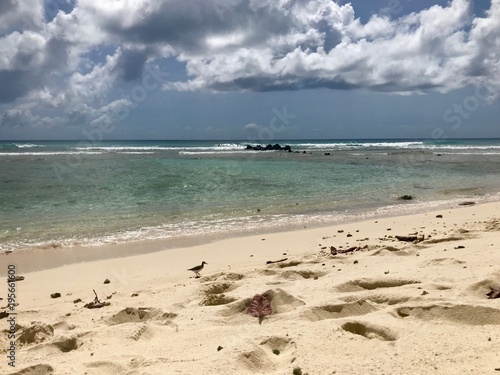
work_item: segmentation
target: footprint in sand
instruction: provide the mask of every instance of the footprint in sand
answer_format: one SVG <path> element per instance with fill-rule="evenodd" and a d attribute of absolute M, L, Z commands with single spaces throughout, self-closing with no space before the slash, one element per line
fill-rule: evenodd
<path fill-rule="evenodd" d="M 36 344 L 48 341 L 52 339 L 54 335 L 54 330 L 53 326 L 44 323 L 38 322 L 33 322 L 30 326 L 22 328 L 19 336 L 17 340 L 16 340 L 19 346 L 29 345 Z"/>
<path fill-rule="evenodd" d="M 219 280 L 219 279 L 229 281 L 236 281 L 240 280 L 244 278 L 244 275 L 236 273 L 229 273 L 222 272 L 211 275 L 202 277 L 200 280 L 202 282 L 211 282 Z"/>
<path fill-rule="evenodd" d="M 131 339 L 135 341 L 144 340 L 149 340 L 153 338 L 155 334 L 155 330 L 145 323 L 130 336 Z"/>
<path fill-rule="evenodd" d="M 129 373 L 128 369 L 121 365 L 113 362 L 107 361 L 95 361 L 91 362 L 84 363 L 88 370 L 85 373 L 89 375 L 103 375 L 107 374 L 112 375 L 125 374 Z"/>
<path fill-rule="evenodd" d="M 161 309 L 156 308 L 142 307 L 136 308 L 132 307 L 128 307 L 111 316 L 107 321 L 107 324 L 112 325 L 150 321 L 150 320 L 167 322 L 175 318 L 178 315 L 174 313 L 163 312 Z"/>
<path fill-rule="evenodd" d="M 315 272 L 308 270 L 288 270 L 281 273 L 279 277 L 286 279 L 298 280 L 303 279 L 316 279 L 327 274 L 324 272 Z"/>
<path fill-rule="evenodd" d="M 409 306 L 401 307 L 394 310 L 393 315 L 401 319 L 410 318 L 419 319 L 425 321 L 437 321 L 448 322 L 453 324 L 470 325 L 500 325 L 500 309 L 476 305 L 436 305 Z"/>
<path fill-rule="evenodd" d="M 399 287 L 407 285 L 416 284 L 420 283 L 420 281 L 412 279 L 396 278 L 366 278 L 362 279 L 359 279 L 347 282 L 348 283 L 341 284 L 335 287 L 335 290 L 339 292 L 353 292 L 365 290 L 372 290 L 382 288 L 386 288 Z"/>
<path fill-rule="evenodd" d="M 381 294 L 369 294 L 361 296 L 362 298 L 358 295 L 347 296 L 340 299 L 346 302 L 357 302 L 361 300 L 368 301 L 377 304 L 394 305 L 404 303 L 415 298 L 412 296 L 396 296 L 391 294 L 387 295 Z"/>
<path fill-rule="evenodd" d="M 356 316 L 365 315 L 378 310 L 378 308 L 366 301 L 361 300 L 356 302 L 335 304 L 330 304 L 321 306 L 313 307 L 304 312 L 304 317 L 312 321 L 315 321 L 327 319 L 336 319 L 348 317 L 352 316 Z"/>
<path fill-rule="evenodd" d="M 296 348 L 296 343 L 289 338 L 273 336 L 263 341 L 258 345 L 253 345 L 253 349 L 242 353 L 238 357 L 238 361 L 242 363 L 247 369 L 254 371 L 276 371 L 282 367 L 288 366 L 295 354 Z"/>
<path fill-rule="evenodd" d="M 228 304 L 232 302 L 236 301 L 236 298 L 227 296 L 223 293 L 231 291 L 239 287 L 235 283 L 221 282 L 205 285 L 202 288 L 202 292 L 204 296 L 203 300 L 200 303 L 201 306 L 215 306 Z"/>
<path fill-rule="evenodd" d="M 358 335 L 362 336 L 369 339 L 376 339 L 384 341 L 393 341 L 397 340 L 397 335 L 393 331 L 388 328 L 364 322 L 346 322 L 340 327 L 345 331 Z"/>

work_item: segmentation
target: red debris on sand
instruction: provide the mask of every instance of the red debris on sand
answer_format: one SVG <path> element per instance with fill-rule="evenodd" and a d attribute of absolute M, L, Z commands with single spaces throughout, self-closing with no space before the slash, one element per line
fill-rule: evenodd
<path fill-rule="evenodd" d="M 256 293 L 246 313 L 253 316 L 259 318 L 259 323 L 261 323 L 264 317 L 272 314 L 272 310 L 270 300 L 268 295 L 265 293 L 261 295 Z"/>

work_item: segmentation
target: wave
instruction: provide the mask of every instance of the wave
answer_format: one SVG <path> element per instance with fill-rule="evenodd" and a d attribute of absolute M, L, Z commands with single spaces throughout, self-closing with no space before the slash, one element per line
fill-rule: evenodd
<path fill-rule="evenodd" d="M 81 154 L 92 155 L 98 155 L 103 154 L 102 152 L 92 151 L 87 152 L 81 151 L 49 151 L 45 152 L 0 152 L 0 156 L 39 156 L 62 155 L 77 155 Z"/>
<path fill-rule="evenodd" d="M 331 149 L 348 149 L 371 148 L 418 148 L 424 146 L 424 142 L 419 141 L 397 142 L 362 142 L 351 141 L 347 142 L 323 143 L 297 143 L 291 144 L 296 147 L 301 147 L 313 149 L 322 149 L 326 148 Z"/>

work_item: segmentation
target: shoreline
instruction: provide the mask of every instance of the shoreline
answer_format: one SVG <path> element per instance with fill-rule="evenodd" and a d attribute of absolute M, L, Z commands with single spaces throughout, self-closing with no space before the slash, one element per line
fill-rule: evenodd
<path fill-rule="evenodd" d="M 16 265 L 16 274 L 26 278 L 16 283 L 18 329 L 16 370 L 8 369 L 6 361 L 0 361 L 0 373 L 17 375 L 30 366 L 41 373 L 76 373 L 121 375 L 132 374 L 151 375 L 160 373 L 255 374 L 287 375 L 297 366 L 309 374 L 396 373 L 442 374 L 457 373 L 490 373 L 500 365 L 500 335 L 496 328 L 500 323 L 500 300 L 485 297 L 490 288 L 500 288 L 500 201 L 394 217 L 378 218 L 323 227 L 231 238 L 192 246 L 102 260 L 91 260 L 33 272 L 24 272 L 21 262 Z M 272 313 L 261 322 L 245 313 L 252 296 L 265 292 L 271 296 Z M 87 309 L 82 306 L 94 299 L 93 290 L 111 305 L 98 309 Z M 398 241 L 394 236 L 425 233 L 427 240 L 417 243 Z M 330 255 L 330 245 L 342 250 L 358 245 L 360 250 L 345 254 Z M 202 262 L 208 262 L 197 280 L 188 269 Z M 0 338 L 0 353 L 8 349 L 6 337 Z M 2 268 L 7 268 L 8 256 L 2 258 Z M 54 299 L 49 296 L 57 292 L 62 296 Z M 272 264 L 265 263 L 284 259 L 288 260 Z"/>
<path fill-rule="evenodd" d="M 324 221 L 317 220 L 310 220 L 305 223 L 289 222 L 273 226 L 263 226 L 249 229 L 222 231 L 213 233 L 151 239 L 145 239 L 93 246 L 64 246 L 52 248 L 35 248 L 9 253 L 0 253 L 0 263 L 6 261 L 16 264 L 22 263 L 27 272 L 33 272 L 46 270 L 76 263 L 113 259 L 192 247 L 232 239 L 251 237 L 325 228 L 356 223 L 361 223 L 371 220 L 379 220 L 431 213 L 435 211 L 464 208 L 457 202 L 464 202 L 464 199 L 455 198 L 454 203 L 447 201 L 422 202 L 417 204 L 408 202 L 413 207 L 408 211 L 403 210 L 408 205 L 401 205 L 399 211 L 389 210 L 392 206 L 380 207 L 374 210 L 360 213 L 346 214 L 334 219 L 330 218 Z M 481 206 L 500 202 L 499 196 L 494 195 L 492 200 L 474 202 L 474 206 Z M 0 272 L 0 276 L 6 276 L 6 270 L 2 268 Z M 427 206 L 430 202 L 433 206 Z M 302 216 L 297 214 L 296 218 Z"/>

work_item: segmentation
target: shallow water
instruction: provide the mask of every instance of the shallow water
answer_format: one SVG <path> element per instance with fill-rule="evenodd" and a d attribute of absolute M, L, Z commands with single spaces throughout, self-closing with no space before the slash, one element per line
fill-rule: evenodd
<path fill-rule="evenodd" d="M 500 140 L 462 140 L 435 141 L 426 140 L 276 141 L 283 145 L 288 144 L 300 153 L 244 151 L 245 141 L 108 141 L 96 143 L 84 142 L 0 142 L 0 251 L 83 245 L 98 245 L 148 239 L 177 237 L 318 224 L 351 220 L 355 217 L 366 217 L 414 212 L 468 200 L 480 201 L 497 200 L 500 192 Z M 411 202 L 396 199 L 403 194 L 415 196 Z"/>

